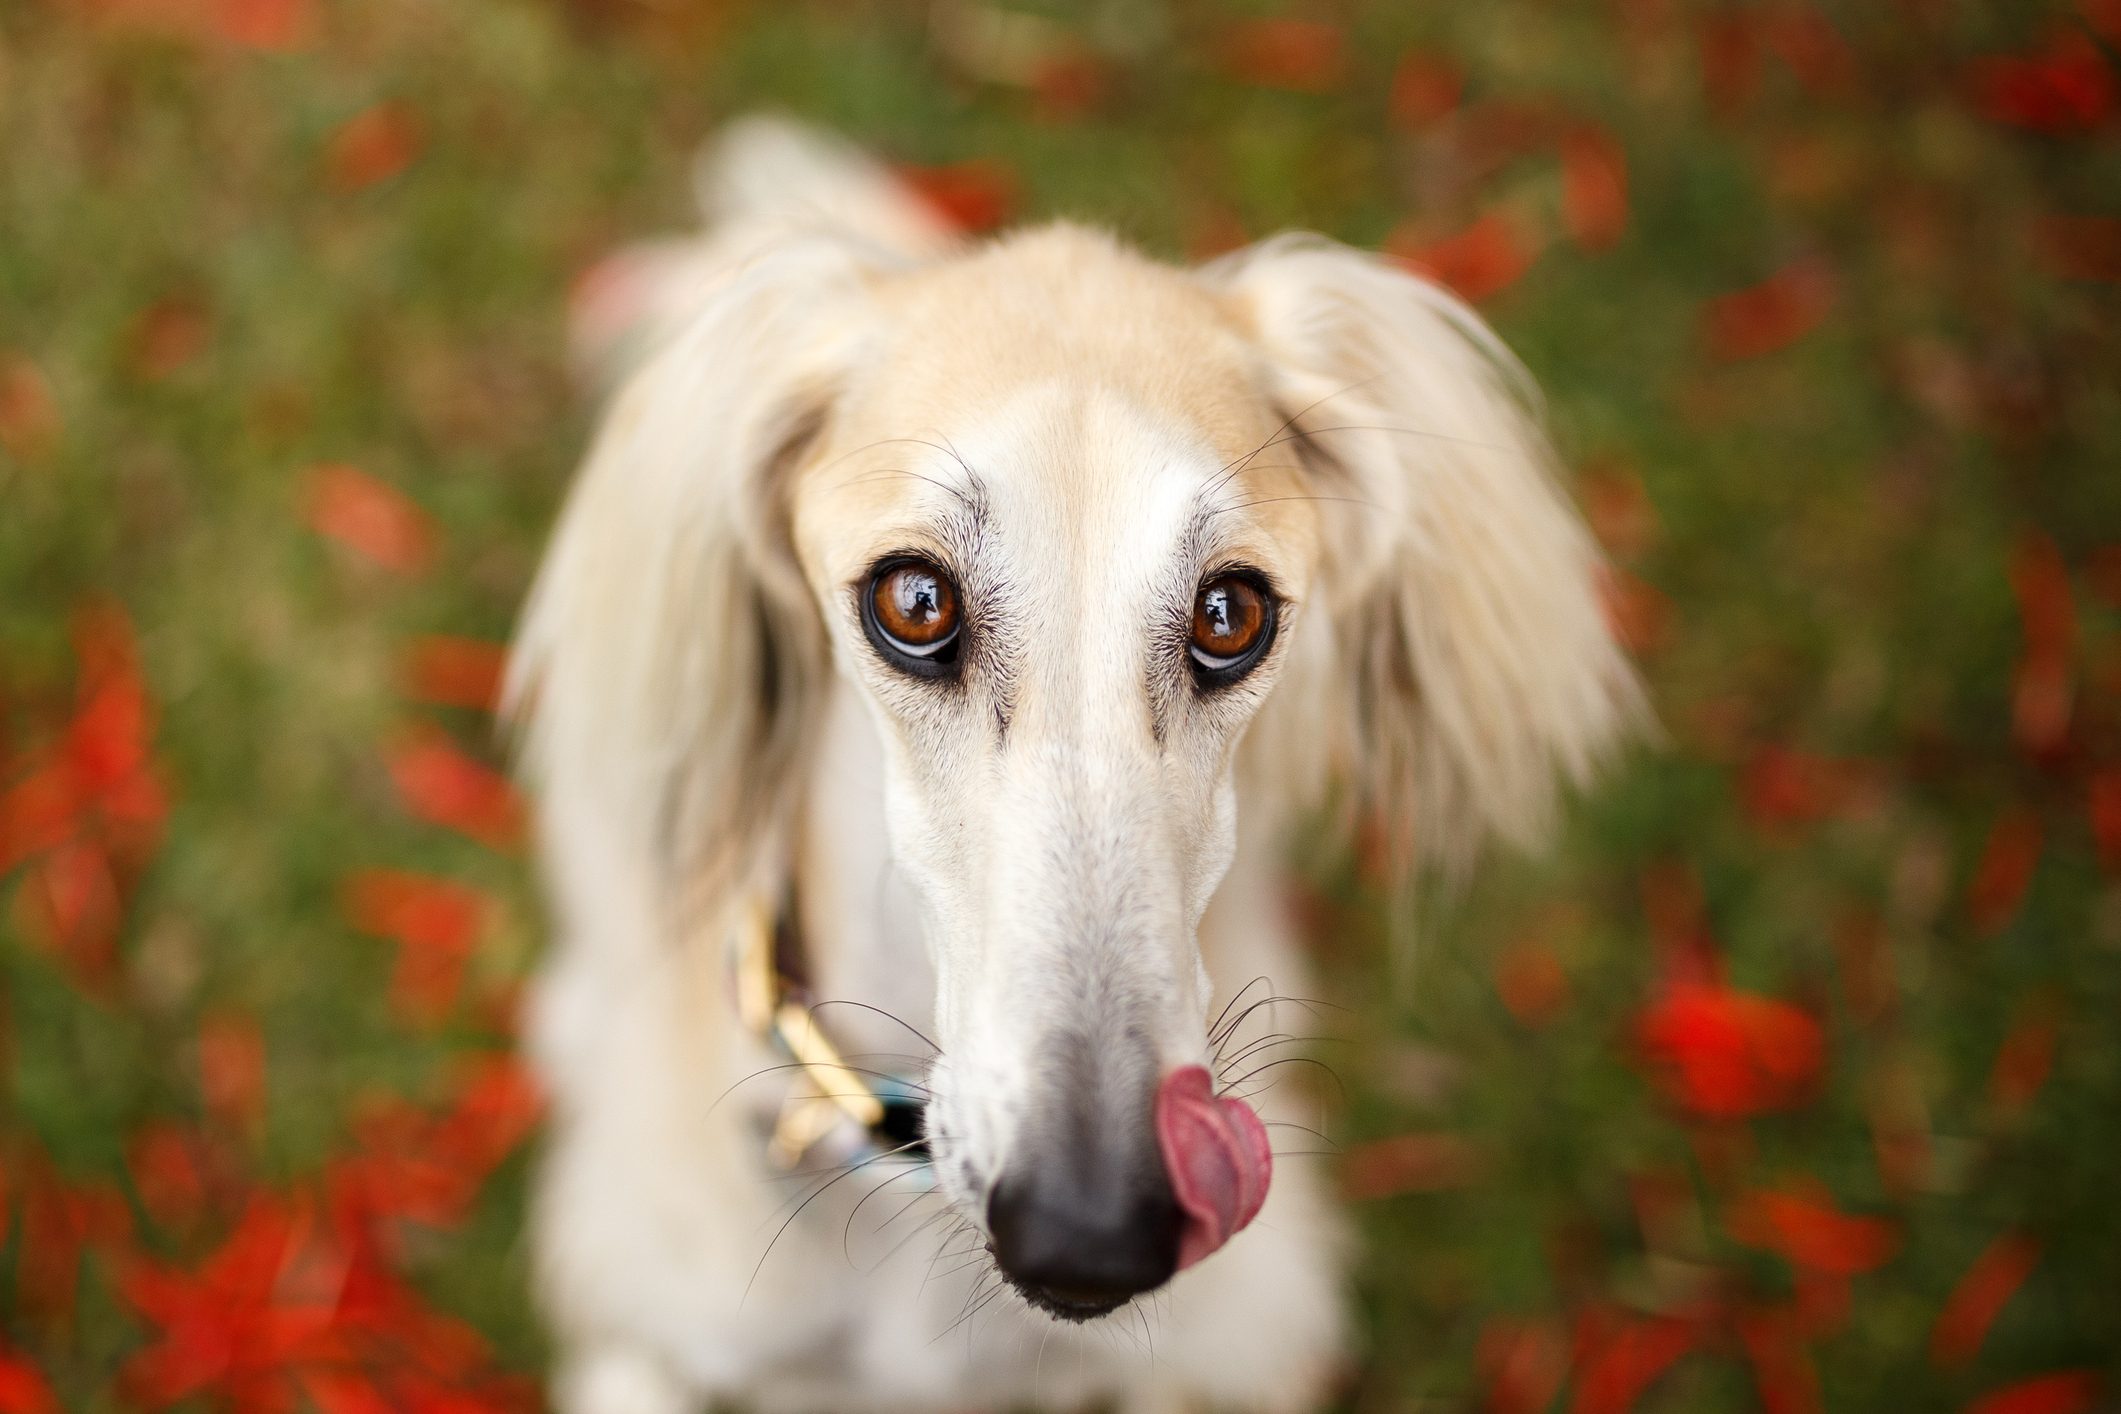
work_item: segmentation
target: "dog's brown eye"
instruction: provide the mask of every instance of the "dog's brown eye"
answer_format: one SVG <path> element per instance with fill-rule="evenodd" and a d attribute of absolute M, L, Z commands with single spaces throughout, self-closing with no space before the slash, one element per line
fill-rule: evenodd
<path fill-rule="evenodd" d="M 1189 651 L 1203 682 L 1225 682 L 1240 675 L 1261 657 L 1271 638 L 1275 615 L 1274 602 L 1262 584 L 1247 574 L 1218 575 L 1201 586 L 1195 601 Z"/>
<path fill-rule="evenodd" d="M 958 599 L 952 582 L 940 568 L 924 560 L 904 560 L 883 566 L 873 575 L 867 593 L 867 621 L 887 651 L 904 659 L 932 661 L 943 655 L 956 638 L 960 621 Z"/>

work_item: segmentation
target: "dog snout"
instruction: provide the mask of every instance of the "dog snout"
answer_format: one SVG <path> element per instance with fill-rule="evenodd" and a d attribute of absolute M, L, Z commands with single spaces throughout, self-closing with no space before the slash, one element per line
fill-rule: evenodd
<path fill-rule="evenodd" d="M 988 1207 L 995 1260 L 1002 1271 L 1031 1303 L 1062 1319 L 1085 1320 L 1104 1315 L 1168 1281 L 1177 1268 L 1183 1218 L 1168 1181 L 1152 1153 L 1149 1161 L 1099 1173 L 1033 1156 L 1012 1165 L 995 1188 Z"/>
<path fill-rule="evenodd" d="M 988 1222 L 996 1264 L 1029 1302 L 1061 1319 L 1081 1321 L 1101 1316 L 1169 1280 L 1178 1267 L 1184 1216 L 1162 1159 L 1155 1127 L 1156 1068 L 1148 1045 L 1132 1034 L 1108 1036 L 1103 1043 L 1075 1034 L 1048 1050 L 1054 1079 L 1004 1164 L 988 1202 Z"/>

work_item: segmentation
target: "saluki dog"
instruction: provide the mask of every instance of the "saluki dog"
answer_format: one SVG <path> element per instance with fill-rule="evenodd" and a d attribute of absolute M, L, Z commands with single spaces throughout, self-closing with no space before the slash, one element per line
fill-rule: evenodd
<path fill-rule="evenodd" d="M 787 1411 L 1058 1409 L 1305 1411 L 1329 1399 L 1346 1359 L 1343 1228 L 1319 1164 L 1295 1160 L 1318 1116 L 1284 1075 L 1307 971 L 1286 887 L 1291 832 L 1356 819 L 1397 867 L 1464 863 L 1485 837 L 1531 842 L 1639 715 L 1638 685 L 1602 613 L 1600 556 L 1555 478 L 1525 375 L 1488 329 L 1450 294 L 1393 264 L 1313 236 L 1283 236 L 1187 270 L 1070 223 L 964 241 L 878 163 L 787 123 L 755 118 L 727 130 L 699 165 L 703 232 L 621 254 L 585 283 L 574 336 L 612 394 L 525 611 L 509 681 L 556 930 L 525 1023 L 553 1111 L 535 1199 L 536 1284 L 556 1341 L 555 1404 L 575 1414 L 658 1414 L 712 1404 Z"/>

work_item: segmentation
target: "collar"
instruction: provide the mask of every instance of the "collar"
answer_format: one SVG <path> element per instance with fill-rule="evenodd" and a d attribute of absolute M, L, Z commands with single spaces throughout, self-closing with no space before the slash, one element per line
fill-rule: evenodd
<path fill-rule="evenodd" d="M 852 1068 L 815 1019 L 813 999 L 804 983 L 802 943 L 790 908 L 777 910 L 755 896 L 743 910 L 734 939 L 735 1004 L 742 1024 L 765 1047 L 787 1058 L 794 1082 L 767 1130 L 766 1151 L 770 1162 L 783 1171 L 795 1169 L 814 1153 L 834 1164 L 864 1163 L 920 1139 L 923 1101 L 918 1088 L 877 1070 Z"/>

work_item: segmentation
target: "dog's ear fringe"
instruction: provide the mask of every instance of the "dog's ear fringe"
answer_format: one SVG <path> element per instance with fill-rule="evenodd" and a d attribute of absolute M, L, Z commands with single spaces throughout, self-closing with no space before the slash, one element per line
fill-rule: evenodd
<path fill-rule="evenodd" d="M 793 769 L 829 664 L 821 626 L 788 544 L 781 469 L 823 428 L 839 372 L 853 355 L 869 265 L 847 242 L 818 238 L 785 242 L 729 277 L 680 333 L 631 378 L 611 407 L 566 507 L 522 616 L 502 703 L 525 772 L 537 785 L 544 830 L 595 828 L 609 846 L 655 862 L 674 901 L 687 892 L 722 898 L 771 876 L 794 803 Z"/>
<path fill-rule="evenodd" d="M 704 146 L 694 163 L 693 186 L 705 231 L 633 244 L 611 255 L 583 274 L 570 305 L 570 358 L 583 385 L 601 391 L 616 386 L 695 319 L 721 283 L 758 253 L 790 240 L 822 236 L 862 246 L 883 266 L 922 263 L 956 250 L 961 238 L 932 207 L 876 160 L 832 135 L 776 115 L 758 114 L 732 121 Z"/>
<path fill-rule="evenodd" d="M 1325 552 L 1317 603 L 1306 608 L 1309 663 L 1296 663 L 1256 730 L 1263 766 L 1296 794 L 1337 778 L 1380 831 L 1401 882 L 1418 863 L 1459 875 L 1489 837 L 1528 847 L 1549 833 L 1562 787 L 1587 783 L 1620 741 L 1649 725 L 1644 695 L 1602 611 L 1602 556 L 1558 483 L 1530 378 L 1478 316 L 1448 292 L 1385 261 L 1312 235 L 1269 240 L 1203 267 L 1202 277 L 1228 292 L 1265 355 L 1268 396 L 1302 412 L 1289 432 L 1315 477 L 1356 504 L 1340 515 L 1321 505 Z"/>

